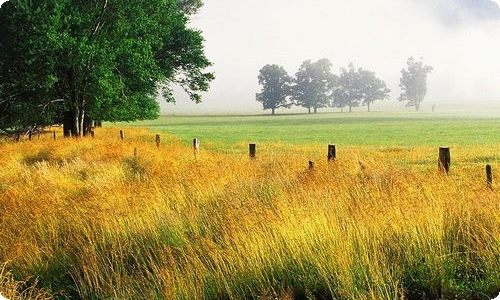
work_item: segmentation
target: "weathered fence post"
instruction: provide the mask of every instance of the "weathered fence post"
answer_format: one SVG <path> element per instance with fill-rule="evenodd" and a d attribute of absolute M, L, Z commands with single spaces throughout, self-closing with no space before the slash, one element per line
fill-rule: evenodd
<path fill-rule="evenodd" d="M 55 142 L 56 140 L 56 133 L 57 132 L 53 131 L 53 138 Z"/>
<path fill-rule="evenodd" d="M 195 138 L 194 140 L 193 138 L 193 150 L 195 151 L 199 151 L 200 147 L 200 140 Z"/>
<path fill-rule="evenodd" d="M 314 171 L 315 169 L 315 162 L 313 161 L 309 161 L 309 165 L 308 163 L 309 169 L 310 171 Z"/>
<path fill-rule="evenodd" d="M 120 137 L 121 141 L 124 141 L 124 131 L 122 130 L 120 130 Z"/>
<path fill-rule="evenodd" d="M 251 159 L 257 158 L 256 157 L 256 144 L 254 143 L 250 144 L 249 145 L 249 155 Z"/>
<path fill-rule="evenodd" d="M 330 162 L 335 160 L 336 158 L 336 145 L 332 144 L 328 146 L 328 161 L 330 161 Z"/>
<path fill-rule="evenodd" d="M 446 173 L 447 174 L 449 173 L 451 164 L 451 159 L 450 148 L 448 147 L 440 147 L 439 152 L 439 163 L 438 161 L 439 166 L 439 170 Z"/>
<path fill-rule="evenodd" d="M 160 135 L 158 134 L 157 133 L 155 141 L 156 143 L 157 148 L 158 148 L 160 147 L 161 139 Z"/>
<path fill-rule="evenodd" d="M 493 182 L 492 167 L 491 165 L 487 165 L 486 168 L 486 174 L 487 184 L 488 188 L 492 189 L 493 187 Z"/>

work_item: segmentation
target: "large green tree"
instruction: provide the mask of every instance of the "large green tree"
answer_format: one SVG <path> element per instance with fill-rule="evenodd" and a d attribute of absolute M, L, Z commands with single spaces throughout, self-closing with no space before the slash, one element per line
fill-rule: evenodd
<path fill-rule="evenodd" d="M 332 64 L 328 59 L 322 59 L 316 62 L 312 62 L 308 60 L 303 63 L 296 74 L 295 83 L 293 90 L 293 99 L 296 105 L 306 108 L 310 114 L 313 108 L 315 114 L 319 108 L 328 107 L 333 96 L 332 91 L 336 81 L 336 76 L 331 72 Z"/>
<path fill-rule="evenodd" d="M 402 75 L 400 81 L 400 85 L 402 92 L 399 100 L 407 103 L 407 106 L 411 107 L 415 107 L 416 112 L 420 110 L 421 103 L 422 103 L 427 93 L 427 80 L 428 76 L 433 70 L 432 66 L 424 65 L 422 60 L 417 61 L 415 58 L 412 57 L 407 60 L 407 67 L 401 71 Z"/>
<path fill-rule="evenodd" d="M 256 101 L 263 103 L 263 110 L 271 110 L 273 115 L 275 115 L 275 110 L 279 108 L 289 108 L 293 105 L 289 100 L 293 78 L 289 76 L 285 69 L 283 67 L 276 65 L 266 65 L 261 69 L 258 77 L 259 83 L 262 87 L 262 91 L 256 95 Z"/>
<path fill-rule="evenodd" d="M 85 132 L 85 120 L 128 121 L 155 118 L 159 112 L 158 94 L 163 94 L 168 101 L 173 101 L 172 84 L 181 85 L 195 103 L 201 101 L 200 92 L 208 90 L 213 74 L 204 70 L 211 65 L 205 56 L 201 32 L 188 27 L 190 13 L 200 7 L 200 1 L 154 0 L 137 1 L 127 0 L 41 0 L 37 1 L 23 0 L 11 0 L 1 6 L 0 15 L 0 129 L 27 128 L 65 122 L 65 127 L 78 136 Z"/>

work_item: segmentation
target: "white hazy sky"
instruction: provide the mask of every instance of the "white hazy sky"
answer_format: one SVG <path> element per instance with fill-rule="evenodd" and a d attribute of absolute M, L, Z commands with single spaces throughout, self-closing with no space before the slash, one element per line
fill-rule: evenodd
<path fill-rule="evenodd" d="M 257 82 L 258 71 L 264 64 L 273 63 L 282 65 L 293 75 L 303 60 L 327 57 L 333 62 L 335 71 L 351 62 L 358 66 L 376 71 L 393 91 L 392 99 L 383 106 L 397 109 L 403 106 L 398 101 L 400 72 L 409 56 L 422 57 L 436 69 L 430 77 L 428 103 L 445 106 L 455 102 L 465 103 L 470 106 L 483 102 L 500 106 L 500 42 L 500 21 L 466 18 L 467 11 L 461 11 L 454 0 L 439 0 L 446 9 L 460 11 L 463 19 L 454 24 L 444 23 L 436 6 L 437 0 L 316 0 L 312 1 L 292 0 L 205 0 L 205 6 L 193 22 L 193 26 L 203 30 L 206 41 L 207 56 L 214 62 L 214 70 L 217 77 L 210 92 L 205 95 L 203 105 L 190 104 L 180 92 L 176 106 L 164 106 L 164 111 L 170 113 L 186 113 L 259 111 L 259 104 L 255 102 L 255 94 L 259 89 Z"/>
<path fill-rule="evenodd" d="M 217 78 L 213 83 L 210 92 L 204 95 L 204 101 L 200 106 L 190 102 L 182 92 L 177 92 L 178 105 L 162 105 L 164 113 L 188 113 L 259 112 L 261 107 L 255 100 L 255 94 L 259 89 L 257 78 L 259 69 L 267 63 L 282 64 L 290 74 L 294 74 L 303 60 L 329 58 L 333 63 L 335 73 L 351 61 L 357 66 L 373 70 L 393 89 L 392 99 L 383 106 L 399 110 L 403 106 L 397 102 L 400 71 L 409 56 L 421 57 L 436 69 L 430 77 L 427 103 L 445 106 L 455 102 L 465 103 L 471 106 L 483 102 L 495 106 L 500 106 L 500 21 L 466 18 L 467 12 L 458 4 L 459 0 L 311 0 L 205 0 L 205 5 L 192 22 L 192 26 L 202 30 L 206 39 L 206 54 L 214 64 L 213 69 Z M 455 23 L 444 22 L 439 10 L 438 5 L 447 12 L 458 12 L 463 19 Z"/>

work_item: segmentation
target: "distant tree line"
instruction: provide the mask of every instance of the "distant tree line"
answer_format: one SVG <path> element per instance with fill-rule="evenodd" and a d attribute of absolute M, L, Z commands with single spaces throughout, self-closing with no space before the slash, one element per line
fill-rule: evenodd
<path fill-rule="evenodd" d="M 318 109 L 328 107 L 337 108 L 351 112 L 354 107 L 366 106 L 369 112 L 374 101 L 389 99 L 391 91 L 383 80 L 377 77 L 375 72 L 361 68 L 356 68 L 352 63 L 346 68 L 341 68 L 339 75 L 332 73 L 332 63 L 327 59 L 322 59 L 315 62 L 307 60 L 301 65 L 294 77 L 290 76 L 283 67 L 273 64 L 268 64 L 261 69 L 258 78 L 259 83 L 262 87 L 261 91 L 256 94 L 256 100 L 263 105 L 264 110 L 270 110 L 274 116 L 276 109 L 297 106 L 306 108 L 309 113 L 317 113 Z M 418 110 L 427 92 L 427 76 L 434 69 L 423 64 L 422 60 L 418 61 L 412 57 L 408 59 L 406 68 L 402 70 L 400 85 L 402 92 L 399 100 Z"/>

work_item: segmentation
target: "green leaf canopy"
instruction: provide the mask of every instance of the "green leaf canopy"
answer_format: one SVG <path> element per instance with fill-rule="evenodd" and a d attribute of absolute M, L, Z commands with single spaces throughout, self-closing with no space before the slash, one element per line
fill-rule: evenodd
<path fill-rule="evenodd" d="M 63 122 L 64 115 L 70 113 L 74 132 L 82 135 L 84 119 L 89 118 L 108 121 L 130 121 L 155 118 L 159 113 L 158 94 L 163 94 L 168 101 L 174 101 L 171 86 L 175 83 L 183 87 L 194 102 L 201 101 L 200 92 L 207 91 L 214 74 L 204 71 L 211 65 L 205 56 L 201 32 L 188 28 L 189 18 L 184 8 L 175 0 L 151 0 L 143 1 L 121 0 L 41 0 L 37 1 L 21 0 L 11 0 L 1 6 L 0 17 L 0 129 L 40 126 Z"/>

